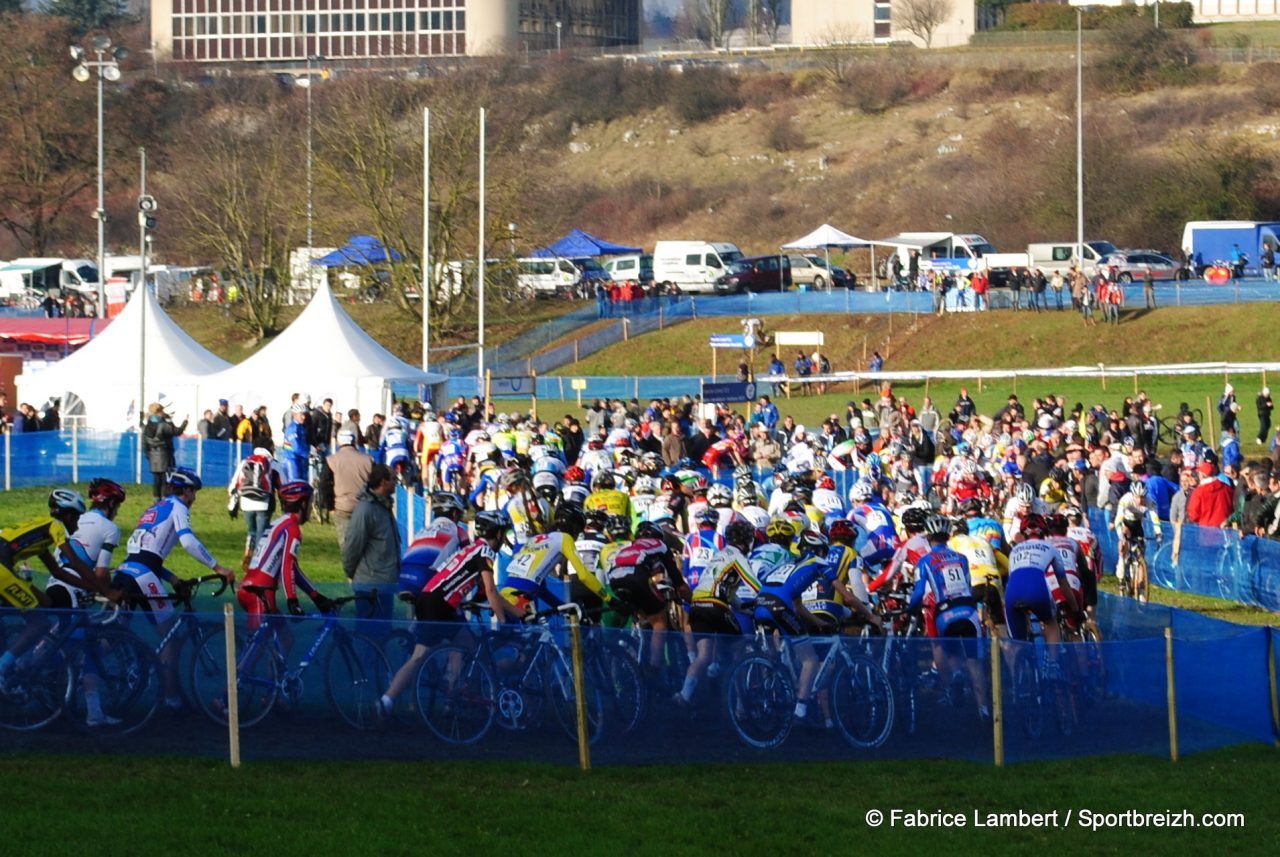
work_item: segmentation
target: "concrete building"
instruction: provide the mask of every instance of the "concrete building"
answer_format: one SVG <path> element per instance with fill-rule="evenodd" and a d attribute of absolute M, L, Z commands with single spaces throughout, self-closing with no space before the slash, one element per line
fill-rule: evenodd
<path fill-rule="evenodd" d="M 641 0 L 150 0 L 151 40 L 158 56 L 200 63 L 298 61 L 315 54 L 331 60 L 400 59 L 496 54 L 519 51 L 638 45 L 641 37 Z"/>
<path fill-rule="evenodd" d="M 911 3 L 942 3 L 940 22 L 932 34 L 932 47 L 966 45 L 975 30 L 975 0 L 914 0 L 792 0 L 791 19 L 792 42 L 797 45 L 865 44 L 872 43 L 910 42 L 923 47 L 924 39 L 905 28 L 903 7 Z"/>

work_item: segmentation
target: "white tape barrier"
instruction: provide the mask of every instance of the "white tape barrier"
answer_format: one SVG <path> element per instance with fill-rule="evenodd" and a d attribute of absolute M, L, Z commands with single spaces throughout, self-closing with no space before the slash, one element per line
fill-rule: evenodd
<path fill-rule="evenodd" d="M 922 381 L 930 379 L 984 380 L 1029 377 L 1085 378 L 1126 377 L 1137 375 L 1165 376 L 1257 373 L 1280 370 L 1280 362 L 1239 363 L 1227 362 L 1137 365 L 1100 365 L 1036 369 L 979 369 L 855 372 L 847 371 L 805 376 L 777 375 L 757 376 L 757 383 L 789 383 L 899 381 Z"/>

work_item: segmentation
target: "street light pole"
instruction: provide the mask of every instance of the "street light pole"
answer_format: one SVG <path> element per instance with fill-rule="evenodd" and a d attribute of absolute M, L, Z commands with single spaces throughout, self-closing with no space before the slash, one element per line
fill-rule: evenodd
<path fill-rule="evenodd" d="M 1076 256 L 1082 274 L 1084 270 L 1083 240 L 1084 230 L 1084 186 L 1083 163 L 1083 71 L 1082 10 L 1077 7 L 1077 72 L 1076 89 L 1077 101 L 1076 134 L 1077 212 L 1077 236 Z"/>
<path fill-rule="evenodd" d="M 307 194 L 307 232 L 308 266 L 313 260 L 313 163 L 312 114 L 312 90 L 313 86 L 312 67 L 313 56 L 308 51 L 306 59 L 307 82 L 306 93 L 306 172 Z"/>
<path fill-rule="evenodd" d="M 562 21 L 558 20 L 555 21 L 556 35 L 556 48 L 557 54 L 561 54 L 561 41 Z"/>

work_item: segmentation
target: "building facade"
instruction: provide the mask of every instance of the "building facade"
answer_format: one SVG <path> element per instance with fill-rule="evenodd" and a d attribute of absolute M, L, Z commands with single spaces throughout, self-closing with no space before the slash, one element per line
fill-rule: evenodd
<path fill-rule="evenodd" d="M 151 0 L 151 40 L 158 55 L 182 62 L 218 63 L 300 61 L 309 56 L 322 56 L 329 60 L 400 59 L 498 54 L 519 51 L 582 47 L 609 47 L 639 44 L 641 32 L 641 0 Z"/>
<path fill-rule="evenodd" d="M 792 42 L 797 45 L 810 46 L 907 42 L 923 46 L 924 40 L 903 26 L 903 5 L 914 0 L 792 0 L 791 21 Z M 939 25 L 933 30 L 931 45 L 937 47 L 967 45 L 975 30 L 975 0 L 951 0 L 949 6 L 943 6 Z"/>

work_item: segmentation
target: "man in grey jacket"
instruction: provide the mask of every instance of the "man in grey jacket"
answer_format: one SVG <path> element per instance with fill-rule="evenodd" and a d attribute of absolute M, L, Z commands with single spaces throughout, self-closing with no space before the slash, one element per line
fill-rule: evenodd
<path fill-rule="evenodd" d="M 370 470 L 366 486 L 358 495 L 355 509 L 347 526 L 342 548 L 342 565 L 356 595 L 377 590 L 377 603 L 358 602 L 359 618 L 391 619 L 398 581 L 401 552 L 400 537 L 392 509 L 392 496 L 396 479 L 385 465 L 375 464 Z M 361 632 L 381 635 L 379 629 L 371 628 Z"/>

